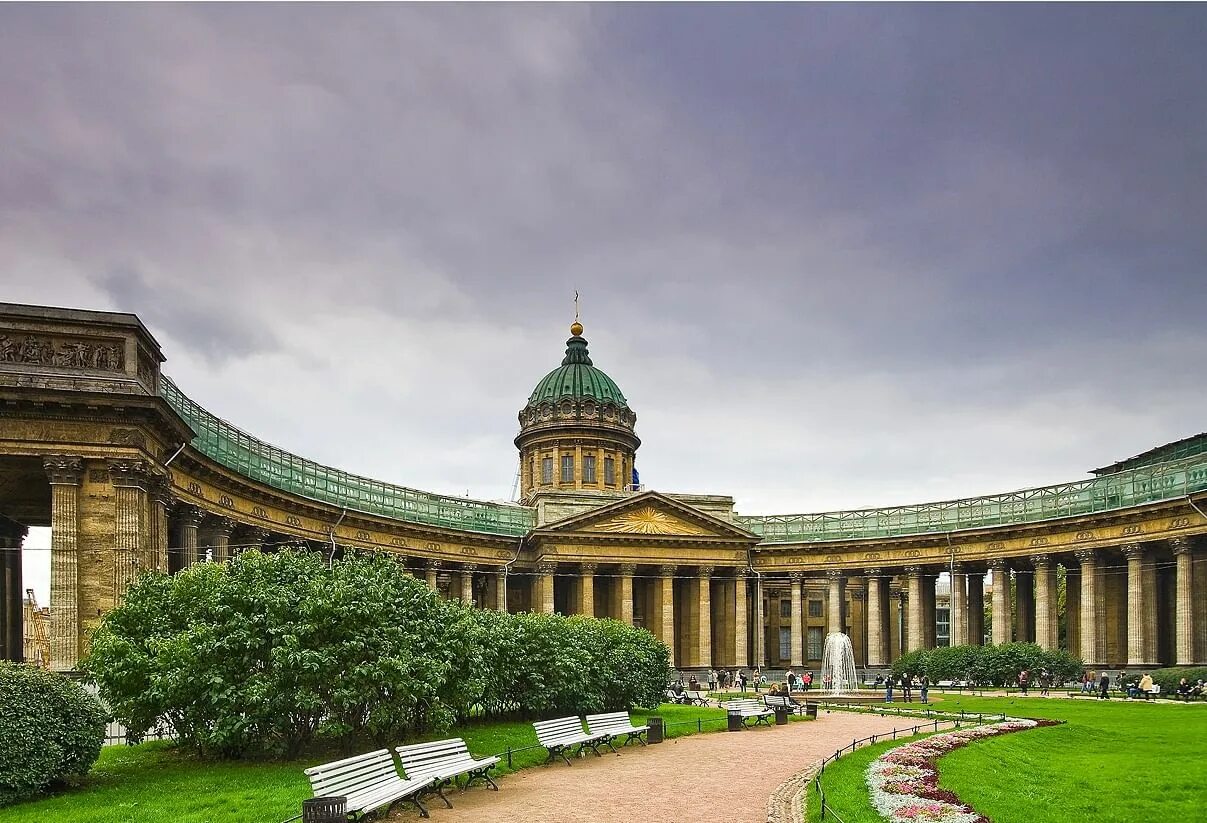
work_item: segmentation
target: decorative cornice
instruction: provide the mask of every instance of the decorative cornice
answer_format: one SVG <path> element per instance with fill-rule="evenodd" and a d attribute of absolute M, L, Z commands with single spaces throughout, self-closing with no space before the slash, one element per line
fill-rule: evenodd
<path fill-rule="evenodd" d="M 44 457 L 43 464 L 51 485 L 80 485 L 83 477 L 83 463 L 82 458 L 74 456 L 55 456 Z"/>

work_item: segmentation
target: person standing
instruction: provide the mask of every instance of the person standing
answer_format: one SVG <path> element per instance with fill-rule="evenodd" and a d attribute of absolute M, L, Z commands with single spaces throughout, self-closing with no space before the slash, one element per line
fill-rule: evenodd
<path fill-rule="evenodd" d="M 891 672 L 884 680 L 886 692 L 885 697 L 885 702 L 889 703 L 893 702 L 893 692 L 895 676 Z"/>
<path fill-rule="evenodd" d="M 761 668 L 756 668 L 753 674 L 754 690 L 756 694 L 758 694 L 762 681 L 762 677 Z"/>
<path fill-rule="evenodd" d="M 789 694 L 793 693 L 796 689 L 797 677 L 793 670 L 789 669 L 786 676 L 786 681 Z"/>
<path fill-rule="evenodd" d="M 923 674 L 919 681 L 920 698 L 920 702 L 924 704 L 928 703 L 928 693 L 930 682 L 927 675 Z"/>
<path fill-rule="evenodd" d="M 1101 674 L 1099 682 L 1099 695 L 1098 699 L 1109 699 L 1109 693 L 1110 679 L 1109 674 L 1105 669 Z"/>
<path fill-rule="evenodd" d="M 1027 696 L 1030 678 L 1030 673 L 1028 669 L 1024 669 L 1019 672 L 1018 679 L 1018 683 L 1020 690 L 1022 696 Z"/>
<path fill-rule="evenodd" d="M 803 685 L 803 689 L 806 694 L 810 691 L 813 679 L 812 671 L 807 671 L 804 675 L 802 679 Z"/>

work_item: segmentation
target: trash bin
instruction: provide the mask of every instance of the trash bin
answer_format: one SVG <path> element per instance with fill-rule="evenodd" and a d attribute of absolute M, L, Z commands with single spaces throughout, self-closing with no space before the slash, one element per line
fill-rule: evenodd
<path fill-rule="evenodd" d="M 817 705 L 815 704 L 806 703 L 805 708 L 805 714 L 808 718 L 816 720 L 817 716 Z"/>
<path fill-rule="evenodd" d="M 776 725 L 786 725 L 788 722 L 788 708 L 781 706 L 776 706 L 774 709 Z"/>
<path fill-rule="evenodd" d="M 646 726 L 648 724 L 647 743 L 661 743 L 664 739 L 664 723 L 663 718 L 656 716 L 651 716 L 646 718 Z"/>
<path fill-rule="evenodd" d="M 319 797 L 302 801 L 302 823 L 345 823 L 347 816 L 347 798 L 343 796 L 335 796 L 331 797 Z"/>
<path fill-rule="evenodd" d="M 734 711 L 732 710 L 727 713 L 728 731 L 741 731 L 744 727 L 741 711 Z"/>

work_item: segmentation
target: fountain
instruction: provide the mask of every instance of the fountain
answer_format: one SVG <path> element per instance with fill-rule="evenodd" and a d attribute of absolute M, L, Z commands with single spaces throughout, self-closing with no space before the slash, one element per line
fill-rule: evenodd
<path fill-rule="evenodd" d="M 882 698 L 879 691 L 860 688 L 860 683 L 850 639 L 846 634 L 839 632 L 831 632 L 825 637 L 820 675 L 820 691 L 817 697 L 823 700 L 829 699 L 847 702 L 875 702 Z"/>

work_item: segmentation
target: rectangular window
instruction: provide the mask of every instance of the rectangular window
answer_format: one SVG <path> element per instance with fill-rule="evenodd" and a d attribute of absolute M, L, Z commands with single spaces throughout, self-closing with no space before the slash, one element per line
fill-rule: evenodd
<path fill-rule="evenodd" d="M 604 457 L 604 463 L 605 485 L 614 486 L 616 482 L 615 469 L 615 460 L 610 457 Z"/>
<path fill-rule="evenodd" d="M 940 647 L 950 646 L 950 612 L 949 608 L 936 608 L 936 645 Z"/>
<path fill-rule="evenodd" d="M 583 458 L 583 484 L 594 484 L 596 481 L 596 457 L 593 455 L 585 455 Z"/>
<path fill-rule="evenodd" d="M 552 457 L 542 457 L 542 483 L 547 485 L 553 483 L 554 461 Z"/>
<path fill-rule="evenodd" d="M 818 618 L 822 617 L 823 611 L 823 605 L 821 600 L 811 600 L 808 601 L 808 616 L 812 618 Z"/>
<path fill-rule="evenodd" d="M 809 627 L 807 631 L 807 658 L 810 660 L 821 660 L 823 651 L 823 629 L 820 627 Z"/>
<path fill-rule="evenodd" d="M 566 454 L 561 456 L 561 483 L 572 483 L 574 480 L 573 474 L 574 470 L 574 455 Z"/>
<path fill-rule="evenodd" d="M 779 633 L 779 659 L 782 661 L 791 661 L 791 629 L 788 627 L 781 627 Z"/>
<path fill-rule="evenodd" d="M 781 618 L 791 618 L 791 599 L 781 599 L 779 602 L 780 614 Z"/>

